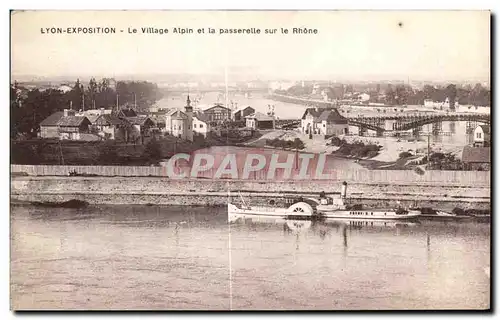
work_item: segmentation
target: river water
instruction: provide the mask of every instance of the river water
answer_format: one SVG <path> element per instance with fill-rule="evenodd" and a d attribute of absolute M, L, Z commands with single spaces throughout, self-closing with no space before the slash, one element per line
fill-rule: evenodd
<path fill-rule="evenodd" d="M 13 206 L 11 212 L 11 304 L 14 309 L 213 309 L 223 310 L 302 309 L 354 310 L 363 309 L 483 309 L 489 307 L 490 225 L 470 222 L 423 222 L 419 224 L 377 224 L 360 227 L 336 222 L 320 223 L 304 222 L 300 230 L 285 222 L 242 219 L 228 225 L 226 208 L 118 206 L 89 207 L 85 209 L 53 209 Z"/>

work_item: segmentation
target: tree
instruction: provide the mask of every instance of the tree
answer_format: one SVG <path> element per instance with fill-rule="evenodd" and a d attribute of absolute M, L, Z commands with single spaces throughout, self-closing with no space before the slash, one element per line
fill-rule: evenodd
<path fill-rule="evenodd" d="M 446 93 L 448 97 L 449 101 L 450 109 L 455 109 L 455 103 L 457 94 L 457 90 L 456 85 L 452 84 L 451 84 L 446 87 Z"/>
<path fill-rule="evenodd" d="M 396 104 L 396 94 L 391 85 L 390 84 L 386 91 L 385 96 L 386 94 L 386 103 L 390 105 L 392 105 Z"/>
<path fill-rule="evenodd" d="M 72 103 L 72 106 L 75 110 L 84 108 L 83 104 L 82 97 L 84 93 L 83 86 L 80 81 L 81 80 L 77 79 L 74 85 L 72 90 L 69 93 L 69 99 Z"/>

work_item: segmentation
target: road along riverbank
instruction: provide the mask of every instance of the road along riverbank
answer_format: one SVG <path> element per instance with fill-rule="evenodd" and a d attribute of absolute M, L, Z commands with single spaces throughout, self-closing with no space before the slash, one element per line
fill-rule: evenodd
<path fill-rule="evenodd" d="M 273 199 L 283 199 L 299 196 L 317 196 L 322 191 L 328 194 L 340 193 L 340 182 L 323 180 L 315 181 L 267 181 L 192 179 L 172 179 L 157 177 L 65 177 L 43 176 L 13 176 L 11 180 L 11 201 L 16 202 L 60 202 L 74 199 L 86 201 L 91 204 L 197 205 L 225 205 L 229 199 L 236 202 L 242 197 L 254 203 L 265 203 Z M 486 185 L 478 186 L 441 183 L 417 182 L 413 181 L 396 183 L 388 183 L 364 181 L 348 181 L 348 197 L 350 203 L 360 203 L 377 207 L 398 204 L 412 204 L 450 210 L 455 207 L 467 209 L 490 209 L 490 187 Z"/>

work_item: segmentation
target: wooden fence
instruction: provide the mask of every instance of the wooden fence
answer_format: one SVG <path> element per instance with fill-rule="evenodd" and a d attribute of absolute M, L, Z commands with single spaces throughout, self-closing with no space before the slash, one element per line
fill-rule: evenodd
<path fill-rule="evenodd" d="M 412 184 L 417 183 L 444 184 L 454 184 L 468 186 L 490 186 L 491 171 L 443 171 L 433 170 L 420 174 L 412 170 L 378 170 L 356 169 L 346 169 L 344 170 L 335 170 L 321 177 L 317 177 L 309 173 L 313 177 L 308 177 L 304 180 L 327 180 L 356 182 Z M 169 177 L 168 171 L 165 166 L 68 166 L 46 165 L 11 165 L 11 175 L 46 176 L 69 176 L 72 172 L 82 176 L 154 177 L 177 178 L 179 177 Z M 216 177 L 216 168 L 196 173 L 193 178 L 210 179 L 235 179 L 261 181 L 275 181 L 298 180 L 298 170 L 293 169 L 290 175 L 284 175 L 283 169 L 278 169 L 275 176 L 271 177 L 267 171 L 263 170 L 249 173 L 248 177 L 243 176 L 243 171 L 239 170 L 236 177 L 225 175 Z M 174 175 L 184 174 L 192 179 L 189 168 L 175 167 Z"/>

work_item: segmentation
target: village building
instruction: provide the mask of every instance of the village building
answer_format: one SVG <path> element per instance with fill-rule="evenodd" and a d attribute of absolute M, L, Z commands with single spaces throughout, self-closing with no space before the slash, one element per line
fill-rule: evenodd
<path fill-rule="evenodd" d="M 165 118 L 165 133 L 184 139 L 191 141 L 193 141 L 193 108 L 188 94 L 185 108 L 185 112 L 178 109 L 172 109 L 166 113 Z"/>
<path fill-rule="evenodd" d="M 59 130 L 58 121 L 64 116 L 64 112 L 63 111 L 59 111 L 54 113 L 45 119 L 40 123 L 40 138 L 48 139 L 55 138 L 59 138 Z"/>
<path fill-rule="evenodd" d="M 194 135 L 200 135 L 206 138 L 211 130 L 210 126 L 210 122 L 205 114 L 201 113 L 202 112 L 198 112 L 193 115 L 193 129 Z"/>
<path fill-rule="evenodd" d="M 339 113 L 337 109 L 311 108 L 307 108 L 301 119 L 301 129 L 302 133 L 306 134 L 321 135 L 326 136 L 333 135 L 337 136 L 345 134 L 348 134 L 349 130 L 348 125 L 348 120 Z"/>
<path fill-rule="evenodd" d="M 113 114 L 102 114 L 97 118 L 92 126 L 94 132 L 98 135 L 104 139 L 109 140 L 113 140 L 129 142 L 129 138 L 133 138 L 130 134 L 131 126 L 129 122 Z"/>
<path fill-rule="evenodd" d="M 231 120 L 231 109 L 230 109 L 219 104 L 204 110 L 204 114 L 206 115 L 210 122 L 214 122 L 219 123 L 225 122 Z"/>
<path fill-rule="evenodd" d="M 136 137 L 139 136 L 143 138 L 151 136 L 152 130 L 155 126 L 155 123 L 149 117 L 145 116 L 137 116 L 135 117 L 129 117 L 125 120 L 130 123 L 132 129 L 131 135 Z"/>
<path fill-rule="evenodd" d="M 91 109 L 83 111 L 80 111 L 76 114 L 78 115 L 87 117 L 91 123 L 93 125 L 99 116 L 105 114 L 110 114 L 112 113 L 112 109 L 107 109 L 101 108 L 99 109 Z"/>
<path fill-rule="evenodd" d="M 55 138 L 63 140 L 84 140 L 84 134 L 89 133 L 91 124 L 88 118 L 84 116 L 77 115 L 75 111 L 66 109 L 63 111 L 56 112 L 45 119 L 40 124 L 40 138 Z"/>
<path fill-rule="evenodd" d="M 83 134 L 89 134 L 89 128 L 91 124 L 89 120 L 85 117 L 70 115 L 67 116 L 63 116 L 58 122 L 59 130 L 59 138 L 62 140 L 83 140 Z"/>
<path fill-rule="evenodd" d="M 475 128 L 474 133 L 474 141 L 473 145 L 476 147 L 489 147 L 491 143 L 491 139 L 490 128 L 488 125 L 480 125 Z"/>
<path fill-rule="evenodd" d="M 259 129 L 273 129 L 274 127 L 274 118 L 268 115 L 258 112 L 256 112 L 252 114 L 245 117 L 246 123 L 246 127 L 249 128 L 256 130 Z"/>
<path fill-rule="evenodd" d="M 135 110 L 130 107 L 126 107 L 128 108 L 123 108 L 119 110 L 115 113 L 117 117 L 122 118 L 136 117 L 138 115 Z"/>
<path fill-rule="evenodd" d="M 491 167 L 490 147 L 481 147 L 465 146 L 463 150 L 462 157 L 462 161 L 466 170 L 483 171 L 489 171 Z"/>
<path fill-rule="evenodd" d="M 255 113 L 255 109 L 249 106 L 246 107 L 241 109 L 240 109 L 234 112 L 233 119 L 236 121 L 241 121 L 245 120 L 246 115 L 247 116 Z"/>
<path fill-rule="evenodd" d="M 166 113 L 165 118 L 165 133 L 170 135 L 184 139 L 186 138 L 185 130 L 187 119 L 187 115 L 179 109 L 172 109 Z"/>

